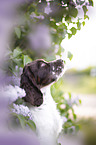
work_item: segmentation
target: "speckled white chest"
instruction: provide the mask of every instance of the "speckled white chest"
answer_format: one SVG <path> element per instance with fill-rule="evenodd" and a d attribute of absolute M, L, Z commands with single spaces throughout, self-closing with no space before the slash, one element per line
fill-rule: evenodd
<path fill-rule="evenodd" d="M 53 99 L 50 92 L 50 86 L 48 86 L 41 89 L 41 90 L 43 94 L 43 100 L 44 100 L 42 105 L 39 107 L 33 107 L 31 108 L 31 112 L 33 116 L 33 121 L 35 122 L 38 136 L 42 145 L 46 143 L 46 145 L 51 145 L 51 144 L 54 145 L 57 138 L 62 129 L 62 124 L 63 122 L 58 111 L 56 107 L 56 104 Z M 49 143 L 50 141 L 50 144 Z"/>

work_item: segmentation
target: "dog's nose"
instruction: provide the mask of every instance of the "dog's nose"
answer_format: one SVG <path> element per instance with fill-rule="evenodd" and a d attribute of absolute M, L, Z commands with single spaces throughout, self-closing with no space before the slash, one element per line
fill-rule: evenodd
<path fill-rule="evenodd" d="M 59 59 L 56 61 L 62 64 L 64 64 L 64 61 L 61 59 Z"/>
<path fill-rule="evenodd" d="M 63 63 L 64 61 L 61 59 L 57 60 Z"/>
<path fill-rule="evenodd" d="M 61 68 L 64 68 L 64 61 L 62 59 L 58 59 L 59 64 L 63 67 Z"/>

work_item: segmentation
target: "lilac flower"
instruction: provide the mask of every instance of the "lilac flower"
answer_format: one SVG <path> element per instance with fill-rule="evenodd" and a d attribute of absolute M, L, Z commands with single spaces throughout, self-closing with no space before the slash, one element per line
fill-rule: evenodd
<path fill-rule="evenodd" d="M 51 13 L 52 11 L 50 7 L 50 3 L 48 1 L 47 6 L 47 8 L 46 6 L 44 12 L 47 14 Z"/>
<path fill-rule="evenodd" d="M 20 86 L 20 81 L 21 75 L 23 71 L 23 68 L 20 67 L 20 69 L 16 64 L 14 75 L 13 74 L 10 78 L 11 82 L 10 83 L 17 86 Z"/>
<path fill-rule="evenodd" d="M 28 116 L 32 121 L 32 117 L 33 118 L 31 113 L 28 107 L 23 105 L 19 105 L 13 104 L 14 109 L 13 107 L 12 112 L 17 113 L 15 114 L 20 114 L 24 116 Z"/>
<path fill-rule="evenodd" d="M 67 122 L 67 118 L 64 116 L 62 116 L 63 123 Z"/>
<path fill-rule="evenodd" d="M 21 98 L 25 96 L 26 94 L 23 88 L 22 90 L 21 88 L 17 86 L 7 85 L 9 86 L 1 87 L 0 90 L 0 97 L 1 97 L 8 100 L 9 105 L 10 104 L 15 101 L 19 98 Z"/>
<path fill-rule="evenodd" d="M 29 16 L 33 19 L 34 18 L 40 19 L 44 19 L 44 16 L 40 14 L 38 17 L 34 12 Z"/>
<path fill-rule="evenodd" d="M 75 105 L 79 104 L 79 97 L 71 94 L 71 98 L 70 99 L 68 94 L 65 94 L 64 97 L 67 101 L 68 104 L 71 108 L 74 104 Z"/>

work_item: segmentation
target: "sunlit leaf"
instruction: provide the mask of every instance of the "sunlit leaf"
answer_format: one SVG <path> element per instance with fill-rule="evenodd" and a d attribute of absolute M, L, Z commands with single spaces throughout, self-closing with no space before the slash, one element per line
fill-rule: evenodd
<path fill-rule="evenodd" d="M 82 29 L 81 28 L 81 24 L 78 20 L 77 25 L 78 30 Z"/>
<path fill-rule="evenodd" d="M 73 117 L 75 121 L 77 117 L 76 114 L 73 113 Z"/>
<path fill-rule="evenodd" d="M 80 105 L 82 103 L 80 99 L 79 100 Z"/>
<path fill-rule="evenodd" d="M 64 52 L 64 48 L 60 46 L 56 55 L 62 56 L 61 55 L 61 53 Z"/>
<path fill-rule="evenodd" d="M 68 33 L 68 38 L 69 40 L 72 36 L 72 34 Z"/>
<path fill-rule="evenodd" d="M 32 120 L 28 120 L 27 123 L 32 130 L 35 131 L 36 130 L 36 126 L 34 122 Z"/>
<path fill-rule="evenodd" d="M 80 5 L 84 4 L 85 2 L 85 0 L 83 1 L 80 0 Z"/>
<path fill-rule="evenodd" d="M 22 115 L 18 114 L 17 116 L 20 122 L 22 128 L 24 129 L 26 124 L 25 117 Z"/>
<path fill-rule="evenodd" d="M 22 52 L 20 48 L 18 47 L 17 46 L 15 50 L 14 48 L 13 55 L 14 59 L 15 58 L 19 56 Z"/>
<path fill-rule="evenodd" d="M 19 27 L 15 27 L 15 33 L 20 40 L 21 35 L 21 31 Z"/>
<path fill-rule="evenodd" d="M 74 27 L 73 26 L 70 30 L 72 33 L 72 35 L 75 35 L 77 31 L 78 30 Z"/>
<path fill-rule="evenodd" d="M 23 60 L 23 62 L 24 66 L 29 63 L 33 61 L 32 60 L 28 55 L 24 55 Z"/>
<path fill-rule="evenodd" d="M 85 25 L 85 21 L 82 22 L 83 26 Z"/>
<path fill-rule="evenodd" d="M 88 10 L 86 6 L 84 6 L 86 5 L 82 6 L 84 13 L 85 15 Z"/>
<path fill-rule="evenodd" d="M 88 15 L 84 15 L 84 19 L 88 18 L 86 19 L 90 20 L 89 19 Z"/>
<path fill-rule="evenodd" d="M 72 17 L 76 18 L 78 13 L 78 10 L 75 8 L 71 6 L 70 8 L 69 6 L 69 13 Z"/>
<path fill-rule="evenodd" d="M 68 57 L 71 61 L 73 57 L 73 54 L 70 54 L 72 53 L 68 51 Z"/>
<path fill-rule="evenodd" d="M 68 95 L 69 93 L 69 97 L 71 100 L 71 93 L 69 91 Z"/>
<path fill-rule="evenodd" d="M 22 64 L 22 59 L 20 58 L 14 58 L 13 61 L 14 62 L 18 65 L 20 66 L 21 62 Z"/>

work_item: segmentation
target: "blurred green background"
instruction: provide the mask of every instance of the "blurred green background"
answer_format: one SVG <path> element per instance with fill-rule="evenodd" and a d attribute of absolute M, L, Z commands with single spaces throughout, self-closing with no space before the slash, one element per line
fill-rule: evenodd
<path fill-rule="evenodd" d="M 79 71 L 75 69 L 71 69 L 66 72 L 64 76 L 64 91 L 67 92 L 72 92 L 82 94 L 91 94 L 89 95 L 94 94 L 96 94 L 96 67 L 89 67 L 83 70 L 79 70 Z"/>
<path fill-rule="evenodd" d="M 77 124 L 79 124 L 80 130 L 83 134 L 83 144 L 86 145 L 96 145 L 96 67 L 88 67 L 88 68 L 81 70 L 71 69 L 67 71 L 66 72 L 63 78 L 64 82 L 64 91 L 67 92 L 71 92 L 75 94 L 79 94 L 80 97 L 82 102 L 80 108 L 80 110 L 79 111 L 77 107 L 75 110 L 75 111 L 78 110 L 77 117 L 78 119 Z M 78 112 L 80 111 L 81 113 Z M 85 100 L 84 98 L 85 96 Z M 89 115 L 88 113 L 89 111 Z"/>

